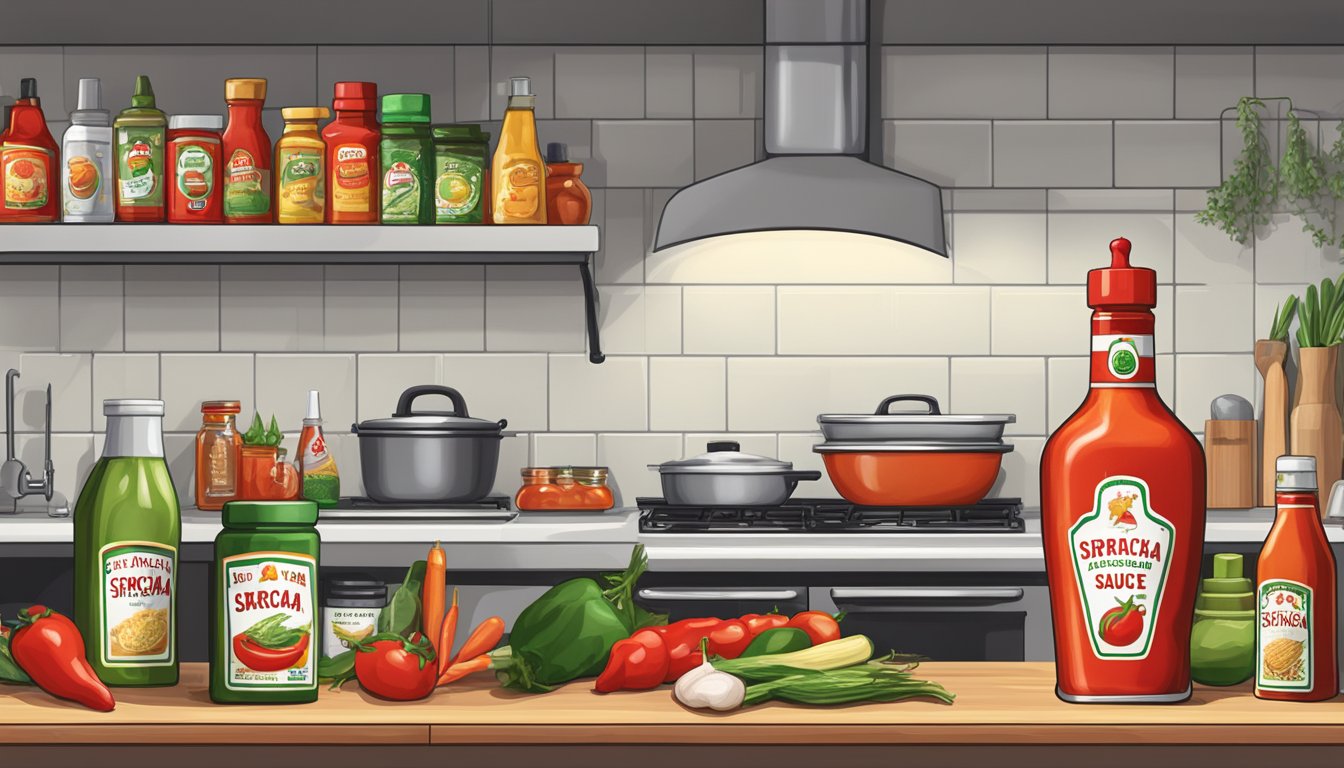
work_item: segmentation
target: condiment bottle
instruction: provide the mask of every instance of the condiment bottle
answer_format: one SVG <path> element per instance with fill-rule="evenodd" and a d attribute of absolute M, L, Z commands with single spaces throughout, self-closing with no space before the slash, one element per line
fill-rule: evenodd
<path fill-rule="evenodd" d="M 342 576 L 324 579 L 324 592 L 322 604 L 322 658 L 331 658 L 351 649 L 360 641 L 375 633 L 378 618 L 387 601 L 387 591 L 384 582 L 363 574 L 346 574 Z"/>
<path fill-rule="evenodd" d="M 122 222 L 163 222 L 166 215 L 166 165 L 165 161 L 167 118 L 164 112 L 156 107 L 155 96 L 148 76 L 140 75 L 136 79 L 131 106 L 121 111 L 114 122 L 117 159 L 117 197 L 116 220 Z"/>
<path fill-rule="evenodd" d="M 211 613 L 209 693 L 212 701 L 220 703 L 305 703 L 317 700 L 318 688 L 314 631 L 317 627 L 320 542 L 316 527 L 318 508 L 310 501 L 231 501 L 224 506 L 222 517 L 223 529 L 215 539 L 210 592 Z"/>
<path fill-rule="evenodd" d="M 476 124 L 457 124 L 432 128 L 435 148 L 434 184 L 436 219 L 437 224 L 482 223 L 484 208 L 483 186 L 488 150 L 488 138 Z"/>
<path fill-rule="evenodd" d="M 226 80 L 225 94 L 228 105 L 228 124 L 223 136 L 223 148 L 227 163 L 224 173 L 224 221 L 230 224 L 272 223 L 271 143 L 262 122 L 262 112 L 268 83 L 265 78 L 235 78 Z"/>
<path fill-rule="evenodd" d="M 203 423 L 196 440 L 196 468 L 195 501 L 197 508 L 204 510 L 220 510 L 224 503 L 239 496 L 240 468 L 242 437 L 236 428 L 236 415 L 242 410 L 239 401 L 204 401 L 201 406 Z"/>
<path fill-rule="evenodd" d="M 1205 685 L 1228 686 L 1242 683 L 1251 677 L 1255 668 L 1255 632 L 1256 616 L 1254 588 L 1250 579 L 1243 576 L 1243 555 L 1222 552 L 1213 556 L 1213 577 L 1204 579 L 1197 600 L 1191 640 L 1191 668 L 1194 681 Z"/>
<path fill-rule="evenodd" d="M 323 432 L 318 390 L 309 390 L 308 403 L 299 442 L 299 462 L 303 498 L 315 502 L 319 507 L 326 508 L 336 506 L 340 496 L 340 482 L 338 468 L 326 444 Z"/>
<path fill-rule="evenodd" d="M 430 96 L 422 93 L 388 94 L 382 97 L 383 126 L 380 144 L 381 178 L 381 223 L 386 224 L 433 224 L 435 214 L 433 192 L 430 181 L 434 152 L 430 123 Z"/>
<path fill-rule="evenodd" d="M 1333 698 L 1339 691 L 1337 660 L 1336 563 L 1320 517 L 1315 457 L 1306 456 L 1280 456 L 1276 462 L 1276 517 L 1257 560 L 1255 694 L 1258 698 L 1291 701 L 1320 701 Z"/>
<path fill-rule="evenodd" d="M 584 164 L 569 162 L 565 143 L 553 142 L 547 144 L 547 178 L 546 183 L 547 221 L 552 224 L 569 225 L 585 225 L 589 223 L 592 205 L 591 193 L 580 177 L 583 171 Z"/>
<path fill-rule="evenodd" d="M 1057 695 L 1069 702 L 1177 702 L 1190 697 L 1190 643 L 1192 618 L 1203 548 L 1205 513 L 1205 461 L 1199 442 L 1164 404 L 1156 391 L 1152 309 L 1157 295 L 1155 271 L 1129 265 L 1130 241 L 1120 237 L 1111 243 L 1112 265 L 1088 272 L 1087 299 L 1094 311 L 1091 320 L 1091 387 L 1082 405 L 1047 441 L 1041 463 L 1042 523 L 1056 653 Z"/>
<path fill-rule="evenodd" d="M 59 148 L 49 131 L 40 105 L 35 78 L 22 78 L 19 98 L 12 107 L 5 132 L 0 140 L 0 179 L 3 183 L 3 205 L 0 209 L 0 222 L 54 222 L 59 218 L 60 197 L 57 179 L 57 165 L 59 161 Z"/>
<path fill-rule="evenodd" d="M 79 82 L 77 109 L 70 114 L 70 125 L 62 138 L 63 174 L 63 221 L 85 223 L 114 221 L 115 215 L 113 183 L 115 179 L 113 167 L 113 134 L 110 113 L 102 108 L 100 81 L 96 78 L 81 78 Z"/>
<path fill-rule="evenodd" d="M 276 195 L 276 222 L 282 224 L 319 224 L 324 222 L 326 201 L 325 180 L 326 146 L 318 131 L 318 121 L 326 119 L 330 115 L 326 107 L 292 107 L 281 110 L 285 123 L 282 136 L 276 145 L 276 158 L 274 167 L 278 169 Z"/>
<path fill-rule="evenodd" d="M 531 93 L 529 77 L 510 78 L 510 95 L 491 169 L 493 224 L 544 224 L 548 222 L 545 202 L 546 174 L 538 141 L 535 117 L 535 96 Z"/>
<path fill-rule="evenodd" d="M 326 222 L 334 224 L 376 224 L 379 220 L 381 198 L 373 180 L 380 176 L 379 149 L 380 133 L 377 117 L 377 86 L 370 82 L 336 82 L 334 89 L 333 107 L 336 118 L 323 129 L 322 136 L 326 144 L 328 182 L 326 186 L 327 195 Z"/>
<path fill-rule="evenodd" d="M 162 426 L 164 407 L 162 400 L 125 399 L 104 401 L 106 437 L 103 451 L 79 494 L 74 513 L 74 542 L 75 622 L 83 638 L 88 661 L 99 678 L 110 686 L 168 686 L 178 682 L 177 631 L 177 572 L 181 527 L 178 499 L 164 457 Z"/>
<path fill-rule="evenodd" d="M 168 166 L 172 171 L 173 180 L 168 190 L 167 222 L 190 224 L 223 223 L 222 148 L 221 130 L 225 124 L 221 115 L 174 115 L 169 119 L 168 144 Z"/>

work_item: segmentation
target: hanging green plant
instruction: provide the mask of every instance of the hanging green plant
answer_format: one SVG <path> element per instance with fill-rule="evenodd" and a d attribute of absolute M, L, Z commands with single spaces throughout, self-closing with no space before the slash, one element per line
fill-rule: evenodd
<path fill-rule="evenodd" d="M 1318 248 L 1336 243 L 1334 202 L 1327 180 L 1329 176 L 1322 156 L 1309 144 L 1306 133 L 1296 112 L 1290 108 L 1287 117 L 1284 154 L 1279 164 L 1280 193 L 1287 212 L 1300 218 L 1304 232 L 1311 234 L 1314 245 Z"/>
<path fill-rule="evenodd" d="M 1269 153 L 1269 144 L 1264 134 L 1258 109 L 1266 107 L 1264 101 L 1251 97 L 1243 97 L 1238 101 L 1236 126 L 1243 141 L 1242 151 L 1234 161 L 1232 171 L 1217 188 L 1209 190 L 1206 209 L 1196 215 L 1196 220 L 1203 224 L 1217 227 L 1239 243 L 1245 245 L 1254 234 L 1256 228 L 1269 223 L 1278 192 L 1277 175 Z"/>

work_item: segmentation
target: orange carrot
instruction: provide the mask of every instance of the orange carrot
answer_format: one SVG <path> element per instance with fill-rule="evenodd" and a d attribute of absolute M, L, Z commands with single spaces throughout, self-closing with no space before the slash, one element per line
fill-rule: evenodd
<path fill-rule="evenodd" d="M 459 615 L 458 598 L 458 589 L 454 587 L 451 604 L 442 623 L 440 634 L 437 639 L 438 655 L 437 671 L 441 676 L 447 670 L 453 660 L 452 647 Z"/>
<path fill-rule="evenodd" d="M 446 553 L 437 540 L 434 546 L 429 551 L 422 590 L 422 631 L 431 643 L 437 643 L 440 637 L 441 629 L 445 617 L 446 565 Z M 441 657 L 452 650 L 436 648 L 437 654 Z"/>
<path fill-rule="evenodd" d="M 490 655 L 482 654 L 469 660 L 453 664 L 439 677 L 436 686 L 442 686 L 477 672 L 484 671 L 490 668 Z"/>
<path fill-rule="evenodd" d="M 454 657 L 453 663 L 463 660 L 471 661 L 484 654 L 495 649 L 502 637 L 505 626 L 503 619 L 497 616 L 492 616 L 483 621 L 475 628 Z"/>

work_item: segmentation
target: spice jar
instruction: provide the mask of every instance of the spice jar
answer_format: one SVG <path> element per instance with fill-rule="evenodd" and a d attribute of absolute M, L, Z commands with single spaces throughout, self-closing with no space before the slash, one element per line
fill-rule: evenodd
<path fill-rule="evenodd" d="M 239 401 L 207 401 L 202 403 L 203 423 L 196 440 L 196 468 L 195 501 L 197 508 L 204 510 L 218 510 L 238 495 L 239 470 L 242 439 L 236 428 L 236 416 L 241 410 Z"/>
<path fill-rule="evenodd" d="M 566 499 L 564 491 L 557 481 L 558 471 L 553 468 L 539 468 L 531 467 L 522 469 L 523 484 L 515 496 L 515 504 L 518 509 L 528 511 L 561 509 L 565 507 Z"/>
<path fill-rule="evenodd" d="M 324 580 L 324 595 L 322 605 L 322 657 L 330 658 L 351 649 L 358 642 L 375 633 L 379 614 L 388 601 L 385 583 L 364 574 L 347 574 Z"/>
<path fill-rule="evenodd" d="M 455 124 L 434 127 L 432 131 L 435 153 L 433 170 L 436 218 L 436 224 L 482 223 L 486 199 L 483 185 L 488 153 L 488 135 L 482 132 L 477 124 Z"/>
<path fill-rule="evenodd" d="M 223 117 L 219 115 L 175 115 L 169 119 L 167 163 L 172 175 L 167 191 L 168 197 L 167 220 L 171 223 L 223 223 L 222 146 Z"/>
<path fill-rule="evenodd" d="M 318 515 L 316 504 L 308 501 L 231 501 L 223 507 L 223 531 L 216 537 L 211 585 L 212 619 L 209 692 L 212 700 L 219 703 L 298 703 L 315 701 L 319 692 L 312 634 L 317 613 L 317 584 L 320 541 L 315 526 Z"/>
<path fill-rule="evenodd" d="M 608 467 L 576 467 L 571 470 L 576 482 L 574 493 L 576 502 L 574 508 L 581 509 L 604 510 L 614 507 L 614 497 L 612 491 L 607 485 L 607 479 L 609 472 Z"/>
<path fill-rule="evenodd" d="M 589 223 L 592 205 L 591 193 L 580 177 L 583 171 L 584 164 L 569 162 L 565 143 L 552 142 L 547 145 L 547 169 L 546 188 L 547 222 L 551 224 L 570 225 L 585 225 Z"/>

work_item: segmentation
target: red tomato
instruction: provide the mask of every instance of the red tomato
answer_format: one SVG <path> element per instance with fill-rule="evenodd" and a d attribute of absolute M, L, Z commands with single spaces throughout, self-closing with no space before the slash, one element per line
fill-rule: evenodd
<path fill-rule="evenodd" d="M 434 662 L 434 652 L 426 639 L 421 637 L 415 642 L 399 639 L 380 639 L 361 645 L 355 654 L 355 673 L 362 688 L 376 696 L 390 700 L 407 701 L 423 699 L 434 690 L 437 680 L 437 666 Z"/>
<path fill-rule="evenodd" d="M 294 645 L 278 649 L 271 649 L 259 644 L 241 632 L 234 637 L 232 643 L 233 653 L 242 664 L 255 671 L 278 671 L 293 668 L 308 650 L 310 635 L 306 634 Z"/>
<path fill-rule="evenodd" d="M 839 639 L 841 635 L 839 625 L 835 617 L 822 611 L 806 611 L 795 615 L 785 626 L 802 630 L 812 640 L 813 646 Z"/>
<path fill-rule="evenodd" d="M 1135 605 L 1133 596 L 1129 599 L 1104 613 L 1098 625 L 1098 636 L 1105 642 L 1111 645 L 1121 647 L 1134 643 L 1142 634 L 1146 609 L 1143 605 Z"/>
<path fill-rule="evenodd" d="M 741 617 L 741 621 L 745 623 L 750 634 L 754 637 L 767 630 L 786 626 L 790 618 L 781 614 L 773 613 L 771 614 L 748 614 Z"/>

